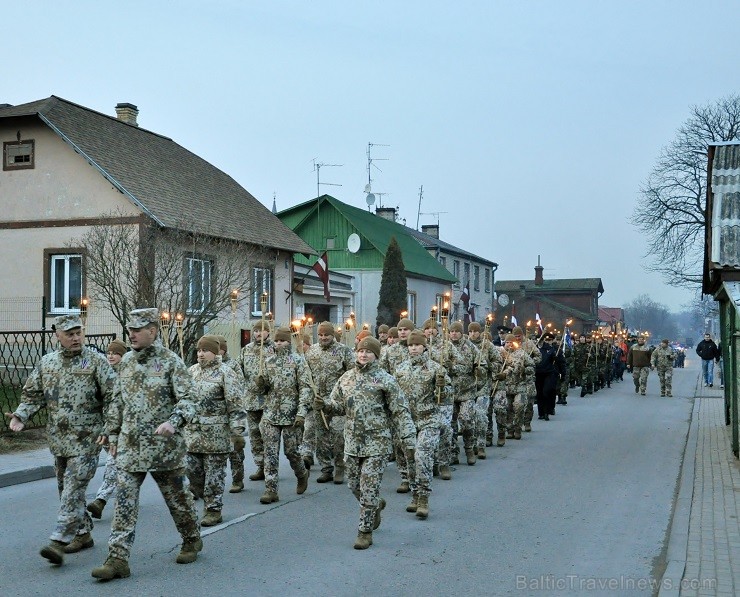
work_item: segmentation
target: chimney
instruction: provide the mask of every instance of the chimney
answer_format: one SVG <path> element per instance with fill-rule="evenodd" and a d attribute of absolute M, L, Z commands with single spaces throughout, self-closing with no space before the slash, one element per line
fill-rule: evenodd
<path fill-rule="evenodd" d="M 377 207 L 376 210 L 376 215 L 380 217 L 388 220 L 394 222 L 396 221 L 396 209 L 391 207 Z"/>
<path fill-rule="evenodd" d="M 544 268 L 540 264 L 540 257 L 538 254 L 538 264 L 535 268 L 535 275 L 534 284 L 537 286 L 542 286 L 544 282 L 543 276 L 543 272 Z"/>
<path fill-rule="evenodd" d="M 439 239 L 439 224 L 433 224 L 431 225 L 422 225 L 422 233 L 426 234 L 436 239 Z"/>
<path fill-rule="evenodd" d="M 138 127 L 137 118 L 139 111 L 136 105 L 128 103 L 118 103 L 115 108 L 117 118 L 123 122 Z"/>

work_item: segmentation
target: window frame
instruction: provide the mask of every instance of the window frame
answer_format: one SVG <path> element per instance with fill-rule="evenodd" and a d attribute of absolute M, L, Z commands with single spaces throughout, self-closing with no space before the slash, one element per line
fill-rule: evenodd
<path fill-rule="evenodd" d="M 76 307 L 71 304 L 69 288 L 69 259 L 79 257 L 80 261 L 80 300 L 86 296 L 86 278 L 85 274 L 86 262 L 86 253 L 84 248 L 68 247 L 66 248 L 48 248 L 43 250 L 43 275 L 44 301 L 44 308 L 49 315 L 54 316 L 80 312 L 79 303 Z M 55 306 L 54 301 L 55 280 L 52 270 L 53 264 L 59 258 L 64 258 L 67 263 L 65 274 L 65 306 Z"/>
<path fill-rule="evenodd" d="M 486 293 L 490 293 L 491 291 L 491 279 L 490 268 L 484 268 L 484 292 Z"/>
<path fill-rule="evenodd" d="M 415 322 L 416 321 L 417 305 L 417 291 L 407 291 L 407 303 L 406 307 L 408 314 L 408 318 Z"/>
<path fill-rule="evenodd" d="M 473 290 L 476 291 L 480 291 L 480 266 L 474 264 L 473 269 Z"/>
<path fill-rule="evenodd" d="M 272 267 L 258 266 L 252 266 L 251 278 L 252 288 L 250 307 L 250 312 L 253 317 L 261 317 L 262 313 L 260 301 L 261 293 L 268 292 L 267 312 L 274 312 L 273 308 L 274 288 L 274 271 Z M 259 272 L 263 274 L 261 285 L 258 288 L 258 276 Z M 268 272 L 267 283 L 265 282 L 264 272 Z"/>
<path fill-rule="evenodd" d="M 201 314 L 207 311 L 207 307 L 211 304 L 213 297 L 213 285 L 215 265 L 215 258 L 206 255 L 194 253 L 186 253 L 184 256 L 184 292 L 185 312 L 188 314 Z M 203 264 L 208 264 L 208 268 L 201 268 L 200 305 L 194 305 L 192 266 L 196 262 Z M 207 282 L 207 291 L 203 289 L 205 286 L 204 282 Z M 204 277 L 207 269 L 207 279 Z"/>
<path fill-rule="evenodd" d="M 3 142 L 3 171 L 11 171 L 29 169 L 35 169 L 35 140 L 31 138 L 30 140 L 8 141 Z M 14 146 L 19 147 L 25 145 L 30 145 L 29 161 L 16 164 L 8 164 L 8 149 Z"/>

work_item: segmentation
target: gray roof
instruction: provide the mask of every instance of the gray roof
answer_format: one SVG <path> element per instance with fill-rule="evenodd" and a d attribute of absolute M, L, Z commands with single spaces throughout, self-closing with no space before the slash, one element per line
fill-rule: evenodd
<path fill-rule="evenodd" d="M 498 264 L 461 249 L 440 239 L 420 231 L 404 226 L 407 232 L 419 242 L 423 246 L 428 249 L 434 249 L 438 248 L 443 251 L 449 254 L 458 255 L 471 261 L 478 262 L 493 268 L 498 266 Z"/>
<path fill-rule="evenodd" d="M 162 227 L 210 235 L 308 255 L 316 252 L 230 176 L 168 138 L 55 96 L 18 106 L 0 107 L 0 118 L 37 116 L 144 212 Z"/>
<path fill-rule="evenodd" d="M 740 268 L 740 144 L 736 143 L 717 144 L 711 169 L 710 193 L 711 229 L 712 238 L 710 261 L 722 268 Z"/>
<path fill-rule="evenodd" d="M 584 278 L 582 279 L 544 279 L 541 285 L 535 284 L 534 280 L 500 280 L 495 282 L 494 288 L 497 293 L 516 291 L 520 290 L 523 285 L 526 291 L 540 293 L 559 292 L 590 291 L 605 292 L 600 278 Z"/>

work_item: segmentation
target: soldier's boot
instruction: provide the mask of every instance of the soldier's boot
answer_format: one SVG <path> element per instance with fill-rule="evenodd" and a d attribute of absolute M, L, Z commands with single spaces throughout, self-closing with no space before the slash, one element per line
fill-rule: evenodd
<path fill-rule="evenodd" d="M 258 468 L 256 472 L 249 475 L 249 479 L 253 481 L 260 481 L 265 479 L 264 471 L 264 467 L 262 466 L 258 466 Z"/>
<path fill-rule="evenodd" d="M 530 423 L 526 423 L 524 426 L 524 431 L 527 432 L 531 432 L 531 425 Z"/>
<path fill-rule="evenodd" d="M 102 513 L 106 504 L 105 500 L 97 498 L 92 502 L 86 505 L 86 509 L 91 515 L 94 519 L 99 519 L 102 517 Z"/>
<path fill-rule="evenodd" d="M 356 539 L 354 545 L 354 549 L 361 550 L 367 549 L 373 543 L 372 538 L 372 532 L 365 532 L 359 531 Z"/>
<path fill-rule="evenodd" d="M 428 501 L 429 497 L 428 495 L 420 495 L 418 499 L 418 505 L 416 511 L 416 516 L 422 519 L 427 519 L 429 512 L 429 505 Z"/>
<path fill-rule="evenodd" d="M 92 577 L 104 580 L 111 580 L 117 578 L 126 578 L 130 576 L 130 569 L 127 561 L 118 558 L 108 557 L 103 565 L 93 569 L 91 573 Z"/>
<path fill-rule="evenodd" d="M 503 430 L 498 432 L 497 443 L 497 447 L 501 447 L 505 445 L 506 437 L 505 430 L 504 432 Z"/>
<path fill-rule="evenodd" d="M 333 483 L 336 484 L 343 484 L 344 482 L 344 467 L 341 467 L 337 466 L 334 470 L 333 479 Z"/>
<path fill-rule="evenodd" d="M 260 498 L 260 503 L 264 504 L 268 504 L 279 501 L 279 497 L 277 493 L 266 489 L 262 496 Z"/>
<path fill-rule="evenodd" d="M 440 471 L 440 478 L 443 480 L 451 480 L 451 471 L 449 466 L 447 465 L 440 465 L 439 469 Z"/>
<path fill-rule="evenodd" d="M 519 429 L 515 429 L 514 432 L 514 439 L 516 440 L 520 440 L 521 438 L 521 430 Z"/>
<path fill-rule="evenodd" d="M 586 391 L 585 387 L 582 387 L 580 392 L 580 396 L 581 398 L 585 397 L 587 392 Z"/>
<path fill-rule="evenodd" d="M 433 467 L 433 477 L 438 477 L 440 473 L 440 469 L 438 464 L 434 462 Z"/>
<path fill-rule="evenodd" d="M 332 470 L 322 471 L 321 475 L 315 480 L 319 483 L 327 483 L 333 481 L 333 468 Z"/>
<path fill-rule="evenodd" d="M 222 515 L 221 511 L 206 510 L 203 518 L 201 521 L 201 526 L 208 527 L 214 526 L 222 522 Z"/>
<path fill-rule="evenodd" d="M 471 466 L 475 465 L 477 459 L 474 451 L 473 448 L 465 448 L 466 461 L 469 466 Z"/>
<path fill-rule="evenodd" d="M 202 539 L 198 539 L 194 541 L 185 541 L 182 545 L 181 549 L 175 561 L 180 564 L 188 564 L 196 561 L 198 552 L 202 551 L 203 545 Z"/>
<path fill-rule="evenodd" d="M 419 495 L 413 492 L 410 503 L 406 506 L 406 511 L 409 512 L 416 512 L 417 510 Z"/>
<path fill-rule="evenodd" d="M 459 464 L 459 451 L 456 450 L 454 454 L 452 456 L 450 463 L 451 465 L 455 465 Z"/>
<path fill-rule="evenodd" d="M 635 392 L 636 394 L 639 393 L 639 386 L 637 385 L 635 385 Z"/>
<path fill-rule="evenodd" d="M 671 391 L 667 391 L 666 393 L 666 397 L 672 397 L 672 395 Z"/>
<path fill-rule="evenodd" d="M 301 496 L 307 489 L 310 472 L 307 468 L 304 476 L 298 478 L 297 482 L 296 493 Z"/>
<path fill-rule="evenodd" d="M 231 486 L 229 490 L 229 493 L 238 493 L 244 490 L 244 485 L 243 481 L 233 481 Z"/>
<path fill-rule="evenodd" d="M 386 507 L 386 501 L 382 498 L 379 499 L 379 504 L 374 513 L 373 530 L 376 530 L 380 526 L 381 522 L 381 514 L 382 510 Z"/>
<path fill-rule="evenodd" d="M 513 428 L 510 428 L 507 430 L 506 439 L 514 439 L 514 432 Z"/>
<path fill-rule="evenodd" d="M 307 469 L 311 469 L 309 468 L 315 464 L 314 460 L 313 455 L 304 455 L 303 458 L 304 465 Z"/>
<path fill-rule="evenodd" d="M 396 490 L 397 493 L 408 493 L 410 490 L 410 486 L 408 481 L 403 479 L 400 485 Z"/>
<path fill-rule="evenodd" d="M 485 460 L 487 457 L 485 449 L 485 447 L 479 447 L 477 451 L 477 458 L 483 460 Z"/>
<path fill-rule="evenodd" d="M 92 537 L 89 532 L 81 535 L 77 535 L 70 543 L 64 546 L 63 551 L 66 553 L 76 553 L 84 549 L 90 548 L 94 546 L 94 541 Z"/>
<path fill-rule="evenodd" d="M 60 566 L 64 563 L 64 548 L 68 545 L 60 541 L 52 540 L 49 544 L 41 548 L 40 555 L 48 560 L 52 564 Z"/>
<path fill-rule="evenodd" d="M 665 390 L 663 389 L 661 389 L 660 397 L 665 397 Z"/>
<path fill-rule="evenodd" d="M 485 445 L 486 447 L 490 447 L 493 446 L 493 435 L 491 434 L 487 434 L 486 437 L 486 441 Z"/>

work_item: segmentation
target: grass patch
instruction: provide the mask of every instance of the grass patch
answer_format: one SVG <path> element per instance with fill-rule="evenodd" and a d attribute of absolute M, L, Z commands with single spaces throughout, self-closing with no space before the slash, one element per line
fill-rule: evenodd
<path fill-rule="evenodd" d="M 17 433 L 9 431 L 0 432 L 0 455 L 14 453 L 48 447 L 45 429 L 30 429 Z"/>

